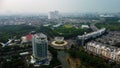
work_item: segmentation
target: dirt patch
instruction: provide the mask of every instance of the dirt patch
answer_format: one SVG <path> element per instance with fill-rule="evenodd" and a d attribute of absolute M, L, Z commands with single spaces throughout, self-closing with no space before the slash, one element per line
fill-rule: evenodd
<path fill-rule="evenodd" d="M 71 66 L 69 67 L 74 68 L 80 68 L 80 60 L 76 58 L 68 57 L 67 60 Z"/>

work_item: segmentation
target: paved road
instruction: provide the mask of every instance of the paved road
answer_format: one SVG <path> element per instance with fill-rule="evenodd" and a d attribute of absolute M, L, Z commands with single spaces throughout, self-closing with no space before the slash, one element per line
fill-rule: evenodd
<path fill-rule="evenodd" d="M 90 27 L 93 31 L 97 31 L 99 29 L 94 25 L 97 23 L 92 23 L 91 22 Z"/>
<path fill-rule="evenodd" d="M 58 58 L 59 60 L 62 64 L 63 68 L 70 68 L 70 65 L 67 60 L 68 56 L 69 56 L 68 53 L 67 53 L 63 51 L 58 51 Z"/>

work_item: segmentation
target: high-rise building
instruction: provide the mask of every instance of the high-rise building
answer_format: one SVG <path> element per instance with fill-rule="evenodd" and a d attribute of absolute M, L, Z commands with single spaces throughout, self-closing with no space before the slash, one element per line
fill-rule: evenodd
<path fill-rule="evenodd" d="M 50 11 L 48 15 L 48 19 L 59 19 L 60 15 L 59 17 L 59 11 Z"/>
<path fill-rule="evenodd" d="M 39 63 L 45 62 L 46 58 L 47 60 L 48 52 L 48 43 L 47 36 L 46 35 L 42 33 L 37 33 L 39 34 L 35 34 L 33 37 L 32 42 L 33 52 L 33 56 L 35 60 L 35 62 L 39 62 L 37 63 L 41 62 Z"/>

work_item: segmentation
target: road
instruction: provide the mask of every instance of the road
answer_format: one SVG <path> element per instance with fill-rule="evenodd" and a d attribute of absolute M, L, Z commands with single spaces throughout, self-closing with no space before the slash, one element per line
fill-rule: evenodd
<path fill-rule="evenodd" d="M 64 51 L 58 51 L 58 58 L 59 60 L 62 64 L 63 68 L 71 68 L 69 63 L 68 63 L 67 59 L 69 56 L 69 54 Z"/>
<path fill-rule="evenodd" d="M 99 29 L 94 25 L 97 24 L 92 22 L 90 25 L 90 27 L 93 31 L 97 31 Z"/>

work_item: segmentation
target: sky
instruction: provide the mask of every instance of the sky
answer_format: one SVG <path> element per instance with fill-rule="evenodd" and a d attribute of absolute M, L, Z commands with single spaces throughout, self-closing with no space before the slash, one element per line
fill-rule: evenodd
<path fill-rule="evenodd" d="M 120 12 L 120 0 L 0 0 L 0 13 L 48 13 L 46 12 L 57 10 L 61 12 Z"/>

